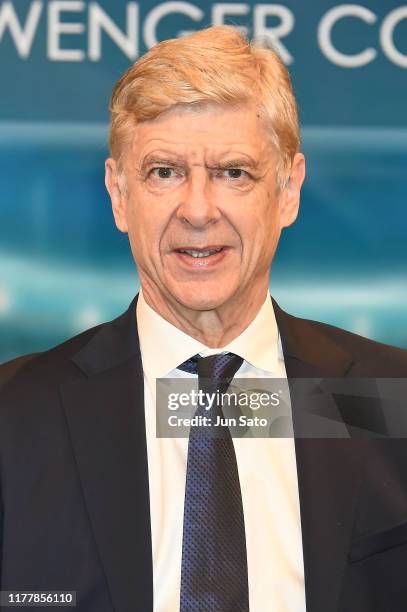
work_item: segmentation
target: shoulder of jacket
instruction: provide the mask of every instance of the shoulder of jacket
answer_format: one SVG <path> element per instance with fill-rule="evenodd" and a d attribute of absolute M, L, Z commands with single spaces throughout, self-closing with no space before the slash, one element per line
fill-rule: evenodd
<path fill-rule="evenodd" d="M 384 376 L 392 376 L 393 371 L 395 377 L 403 376 L 407 376 L 407 350 L 371 339 L 333 325 L 317 321 L 288 316 L 295 320 L 298 329 L 305 326 L 308 328 L 308 333 L 313 331 L 328 337 L 337 345 L 348 352 L 356 363 L 372 364 L 372 376 L 378 376 L 382 370 Z"/>
<path fill-rule="evenodd" d="M 56 382 L 68 374 L 73 373 L 79 370 L 71 360 L 72 356 L 76 354 L 93 336 L 102 327 L 107 324 L 104 323 L 84 331 L 45 351 L 20 356 L 0 365 L 0 391 L 10 386 L 40 382 L 44 380 Z"/>

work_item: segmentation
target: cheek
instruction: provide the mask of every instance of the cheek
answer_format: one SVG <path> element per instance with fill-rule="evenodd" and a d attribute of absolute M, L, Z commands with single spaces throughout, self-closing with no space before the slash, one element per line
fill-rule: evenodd
<path fill-rule="evenodd" d="M 241 211 L 239 222 L 239 226 L 241 231 L 241 235 L 246 238 L 247 242 L 252 241 L 253 249 L 264 248 L 264 244 L 272 240 L 277 235 L 279 230 L 278 207 L 275 201 L 270 198 L 260 201 L 255 203 L 252 207 L 248 206 L 246 209 Z"/>
<path fill-rule="evenodd" d="M 159 256 L 160 248 L 168 221 L 167 211 L 161 208 L 153 203 L 144 199 L 133 197 L 128 204 L 128 208 L 127 215 L 129 230 L 128 232 L 133 254 L 139 258 L 153 258 Z"/>
<path fill-rule="evenodd" d="M 280 232 L 279 228 L 278 207 L 275 201 L 270 198 L 264 202 L 254 210 L 250 217 L 246 216 L 246 218 L 241 225 L 244 248 L 248 261 L 255 267 L 257 262 L 263 261 L 268 265 L 275 251 Z"/>
<path fill-rule="evenodd" d="M 259 222 L 262 231 L 265 236 L 268 237 L 271 244 L 275 239 L 275 237 L 279 235 L 280 229 L 279 207 L 278 202 L 273 194 L 267 193 L 267 200 L 262 212 L 262 218 Z"/>

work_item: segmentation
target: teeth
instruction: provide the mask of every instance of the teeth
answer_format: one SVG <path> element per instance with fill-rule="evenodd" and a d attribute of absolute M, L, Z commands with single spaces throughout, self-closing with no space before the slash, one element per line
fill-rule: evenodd
<path fill-rule="evenodd" d="M 213 249 L 206 251 L 198 251 L 186 249 L 180 249 L 179 251 L 183 253 L 186 253 L 191 256 L 197 258 L 203 257 L 207 257 L 212 254 L 219 252 L 222 248 L 223 247 L 218 247 L 220 248 Z"/>

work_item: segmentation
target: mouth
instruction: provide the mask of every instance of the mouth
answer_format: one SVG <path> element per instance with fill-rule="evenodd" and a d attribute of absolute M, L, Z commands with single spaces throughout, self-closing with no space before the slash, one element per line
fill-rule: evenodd
<path fill-rule="evenodd" d="M 207 245 L 200 247 L 194 247 L 186 246 L 178 248 L 173 251 L 178 257 L 179 261 L 190 268 L 203 268 L 207 269 L 214 266 L 224 259 L 230 247 L 222 245 Z"/>
<path fill-rule="evenodd" d="M 186 254 L 190 256 L 195 258 L 208 257 L 222 251 L 226 247 L 220 246 L 218 247 L 212 247 L 192 248 L 188 247 L 177 249 L 176 248 L 176 252 Z"/>

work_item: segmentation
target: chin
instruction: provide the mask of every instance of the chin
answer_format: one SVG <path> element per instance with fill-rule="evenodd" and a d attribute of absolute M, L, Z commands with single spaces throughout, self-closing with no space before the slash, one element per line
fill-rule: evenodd
<path fill-rule="evenodd" d="M 200 311 L 213 310 L 219 308 L 233 296 L 228 292 L 220 292 L 218 287 L 212 290 L 203 287 L 199 289 L 193 287 L 187 290 L 183 287 L 173 293 L 176 300 L 186 308 L 193 310 Z"/>

